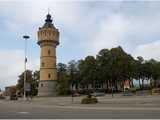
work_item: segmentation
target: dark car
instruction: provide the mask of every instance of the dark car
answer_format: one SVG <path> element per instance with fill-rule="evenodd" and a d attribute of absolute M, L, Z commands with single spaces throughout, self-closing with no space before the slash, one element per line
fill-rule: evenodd
<path fill-rule="evenodd" d="M 4 96 L 0 96 L 0 99 L 5 99 L 5 97 Z"/>
<path fill-rule="evenodd" d="M 18 100 L 18 99 L 17 95 L 11 95 L 10 98 L 10 100 Z"/>

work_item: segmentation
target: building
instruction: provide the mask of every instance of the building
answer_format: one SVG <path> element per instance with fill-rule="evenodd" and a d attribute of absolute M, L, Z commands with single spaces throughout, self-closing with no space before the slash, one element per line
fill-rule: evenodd
<path fill-rule="evenodd" d="M 5 90 L 4 95 L 7 96 L 16 95 L 16 86 L 8 86 L 4 88 L 6 89 Z"/>
<path fill-rule="evenodd" d="M 124 83 L 124 92 L 126 89 L 130 89 L 131 87 L 131 81 L 129 80 L 125 80 Z"/>
<path fill-rule="evenodd" d="M 57 30 L 52 22 L 52 19 L 50 14 L 48 13 L 46 17 L 45 24 L 41 27 L 39 28 L 38 33 L 38 42 L 37 42 L 41 49 L 40 66 L 40 78 L 38 90 L 38 96 L 55 96 L 56 94 L 57 75 L 56 64 L 56 47 L 59 43 L 59 33 L 58 28 Z"/>

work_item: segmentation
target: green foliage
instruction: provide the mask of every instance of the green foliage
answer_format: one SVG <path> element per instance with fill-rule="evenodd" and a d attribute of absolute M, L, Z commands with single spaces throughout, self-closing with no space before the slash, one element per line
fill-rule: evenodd
<path fill-rule="evenodd" d="M 80 79 L 79 81 L 80 77 L 78 67 L 79 62 L 74 61 L 76 60 L 71 60 L 68 64 L 67 70 L 69 79 L 69 84 L 70 82 L 71 86 L 75 85 L 77 89 Z"/>
<path fill-rule="evenodd" d="M 60 79 L 62 80 L 58 81 L 58 87 L 57 85 L 58 89 L 57 87 L 58 91 L 57 89 L 59 95 L 68 95 L 69 93 L 69 85 L 70 87 L 69 83 L 69 79 L 68 81 L 65 77 L 65 79 Z"/>
<path fill-rule="evenodd" d="M 81 100 L 81 104 L 93 104 L 98 103 L 98 99 L 94 97 L 88 98 L 90 97 L 86 97 Z"/>
<path fill-rule="evenodd" d="M 109 84 L 112 85 L 116 90 L 117 88 L 119 83 L 120 84 L 124 82 L 122 81 L 128 79 L 132 80 L 134 75 L 133 76 L 134 72 L 134 60 L 132 56 L 124 52 L 122 48 L 120 47 L 116 47 L 118 48 L 113 48 L 110 50 L 106 49 L 102 49 L 98 54 L 97 57 L 97 61 L 99 73 L 99 79 L 113 84 Z M 108 83 L 107 85 L 107 87 L 109 87 Z"/>
<path fill-rule="evenodd" d="M 139 80 L 140 88 L 141 89 L 143 89 L 144 85 L 144 80 L 152 80 L 151 85 L 153 87 L 158 85 L 158 81 L 160 78 L 160 62 L 156 61 L 152 59 L 147 61 L 143 59 L 144 58 L 140 56 L 135 59 L 129 54 L 127 53 L 119 46 L 120 47 L 113 48 L 109 50 L 110 49 L 104 49 L 100 50 L 98 54 L 97 53 L 96 58 L 93 56 L 88 56 L 78 61 L 73 60 L 68 63 L 68 65 L 62 64 L 61 62 L 61 67 L 57 70 L 62 72 L 60 76 L 63 77 L 58 80 L 62 79 L 61 82 L 64 82 L 65 86 L 69 85 L 73 86 L 74 85 L 83 87 L 87 88 L 90 83 L 94 88 L 97 82 L 101 84 L 105 83 L 106 85 L 106 89 L 110 92 L 112 87 L 117 91 L 120 85 L 122 91 L 125 80 L 130 80 L 131 86 L 131 87 L 135 87 L 133 85 L 133 79 L 135 79 Z M 141 85 L 140 80 L 142 80 L 142 84 Z M 69 88 L 64 89 L 68 91 Z"/>
<path fill-rule="evenodd" d="M 69 93 L 69 85 L 70 87 L 69 83 L 69 79 L 67 73 L 67 65 L 63 64 L 64 63 L 59 63 L 57 66 L 58 81 L 57 91 L 59 95 L 68 95 Z"/>
<path fill-rule="evenodd" d="M 135 88 L 131 88 L 129 89 L 132 93 L 136 94 L 137 89 Z"/>
<path fill-rule="evenodd" d="M 81 83 L 84 85 L 92 84 L 93 82 L 93 85 L 97 77 L 97 72 L 96 59 L 92 56 L 88 56 L 84 59 L 86 60 L 81 60 L 78 67 L 79 67 L 81 78 L 82 76 Z"/>
<path fill-rule="evenodd" d="M 30 90 L 31 88 L 30 92 L 27 92 L 29 96 L 36 96 L 38 93 L 38 85 L 39 75 L 39 71 L 35 71 L 34 73 L 30 70 L 26 70 L 26 85 L 27 83 L 30 84 Z M 24 87 L 24 72 L 20 75 L 19 76 L 18 82 L 16 86 L 17 91 L 19 91 L 19 94 L 23 95 Z"/>

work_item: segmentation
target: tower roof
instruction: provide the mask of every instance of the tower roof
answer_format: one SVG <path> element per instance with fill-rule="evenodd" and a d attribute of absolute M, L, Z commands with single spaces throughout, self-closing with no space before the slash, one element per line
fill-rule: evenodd
<path fill-rule="evenodd" d="M 48 13 L 46 16 L 45 23 L 42 28 L 55 28 L 54 24 L 52 22 L 52 18 L 50 14 Z"/>

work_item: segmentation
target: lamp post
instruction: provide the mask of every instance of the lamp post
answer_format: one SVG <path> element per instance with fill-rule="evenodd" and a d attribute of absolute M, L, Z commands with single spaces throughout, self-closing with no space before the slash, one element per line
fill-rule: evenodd
<path fill-rule="evenodd" d="M 24 59 L 24 70 L 25 68 L 24 75 L 24 96 L 23 96 L 25 101 L 26 97 L 26 90 L 25 92 L 26 88 L 26 83 L 27 75 L 26 71 L 27 57 L 27 39 L 31 38 L 30 37 L 26 35 L 23 36 L 23 37 L 25 41 L 25 43 L 24 48 L 25 46 L 24 51 L 24 56 L 25 54 Z"/>
<path fill-rule="evenodd" d="M 114 96 L 114 92 L 113 79 L 114 73 L 113 75 L 114 70 L 113 69 L 116 59 L 116 57 L 115 56 L 111 56 L 113 57 L 112 68 L 111 67 L 112 73 L 112 79 L 111 80 L 112 84 L 111 88 L 112 86 L 112 99 Z"/>

